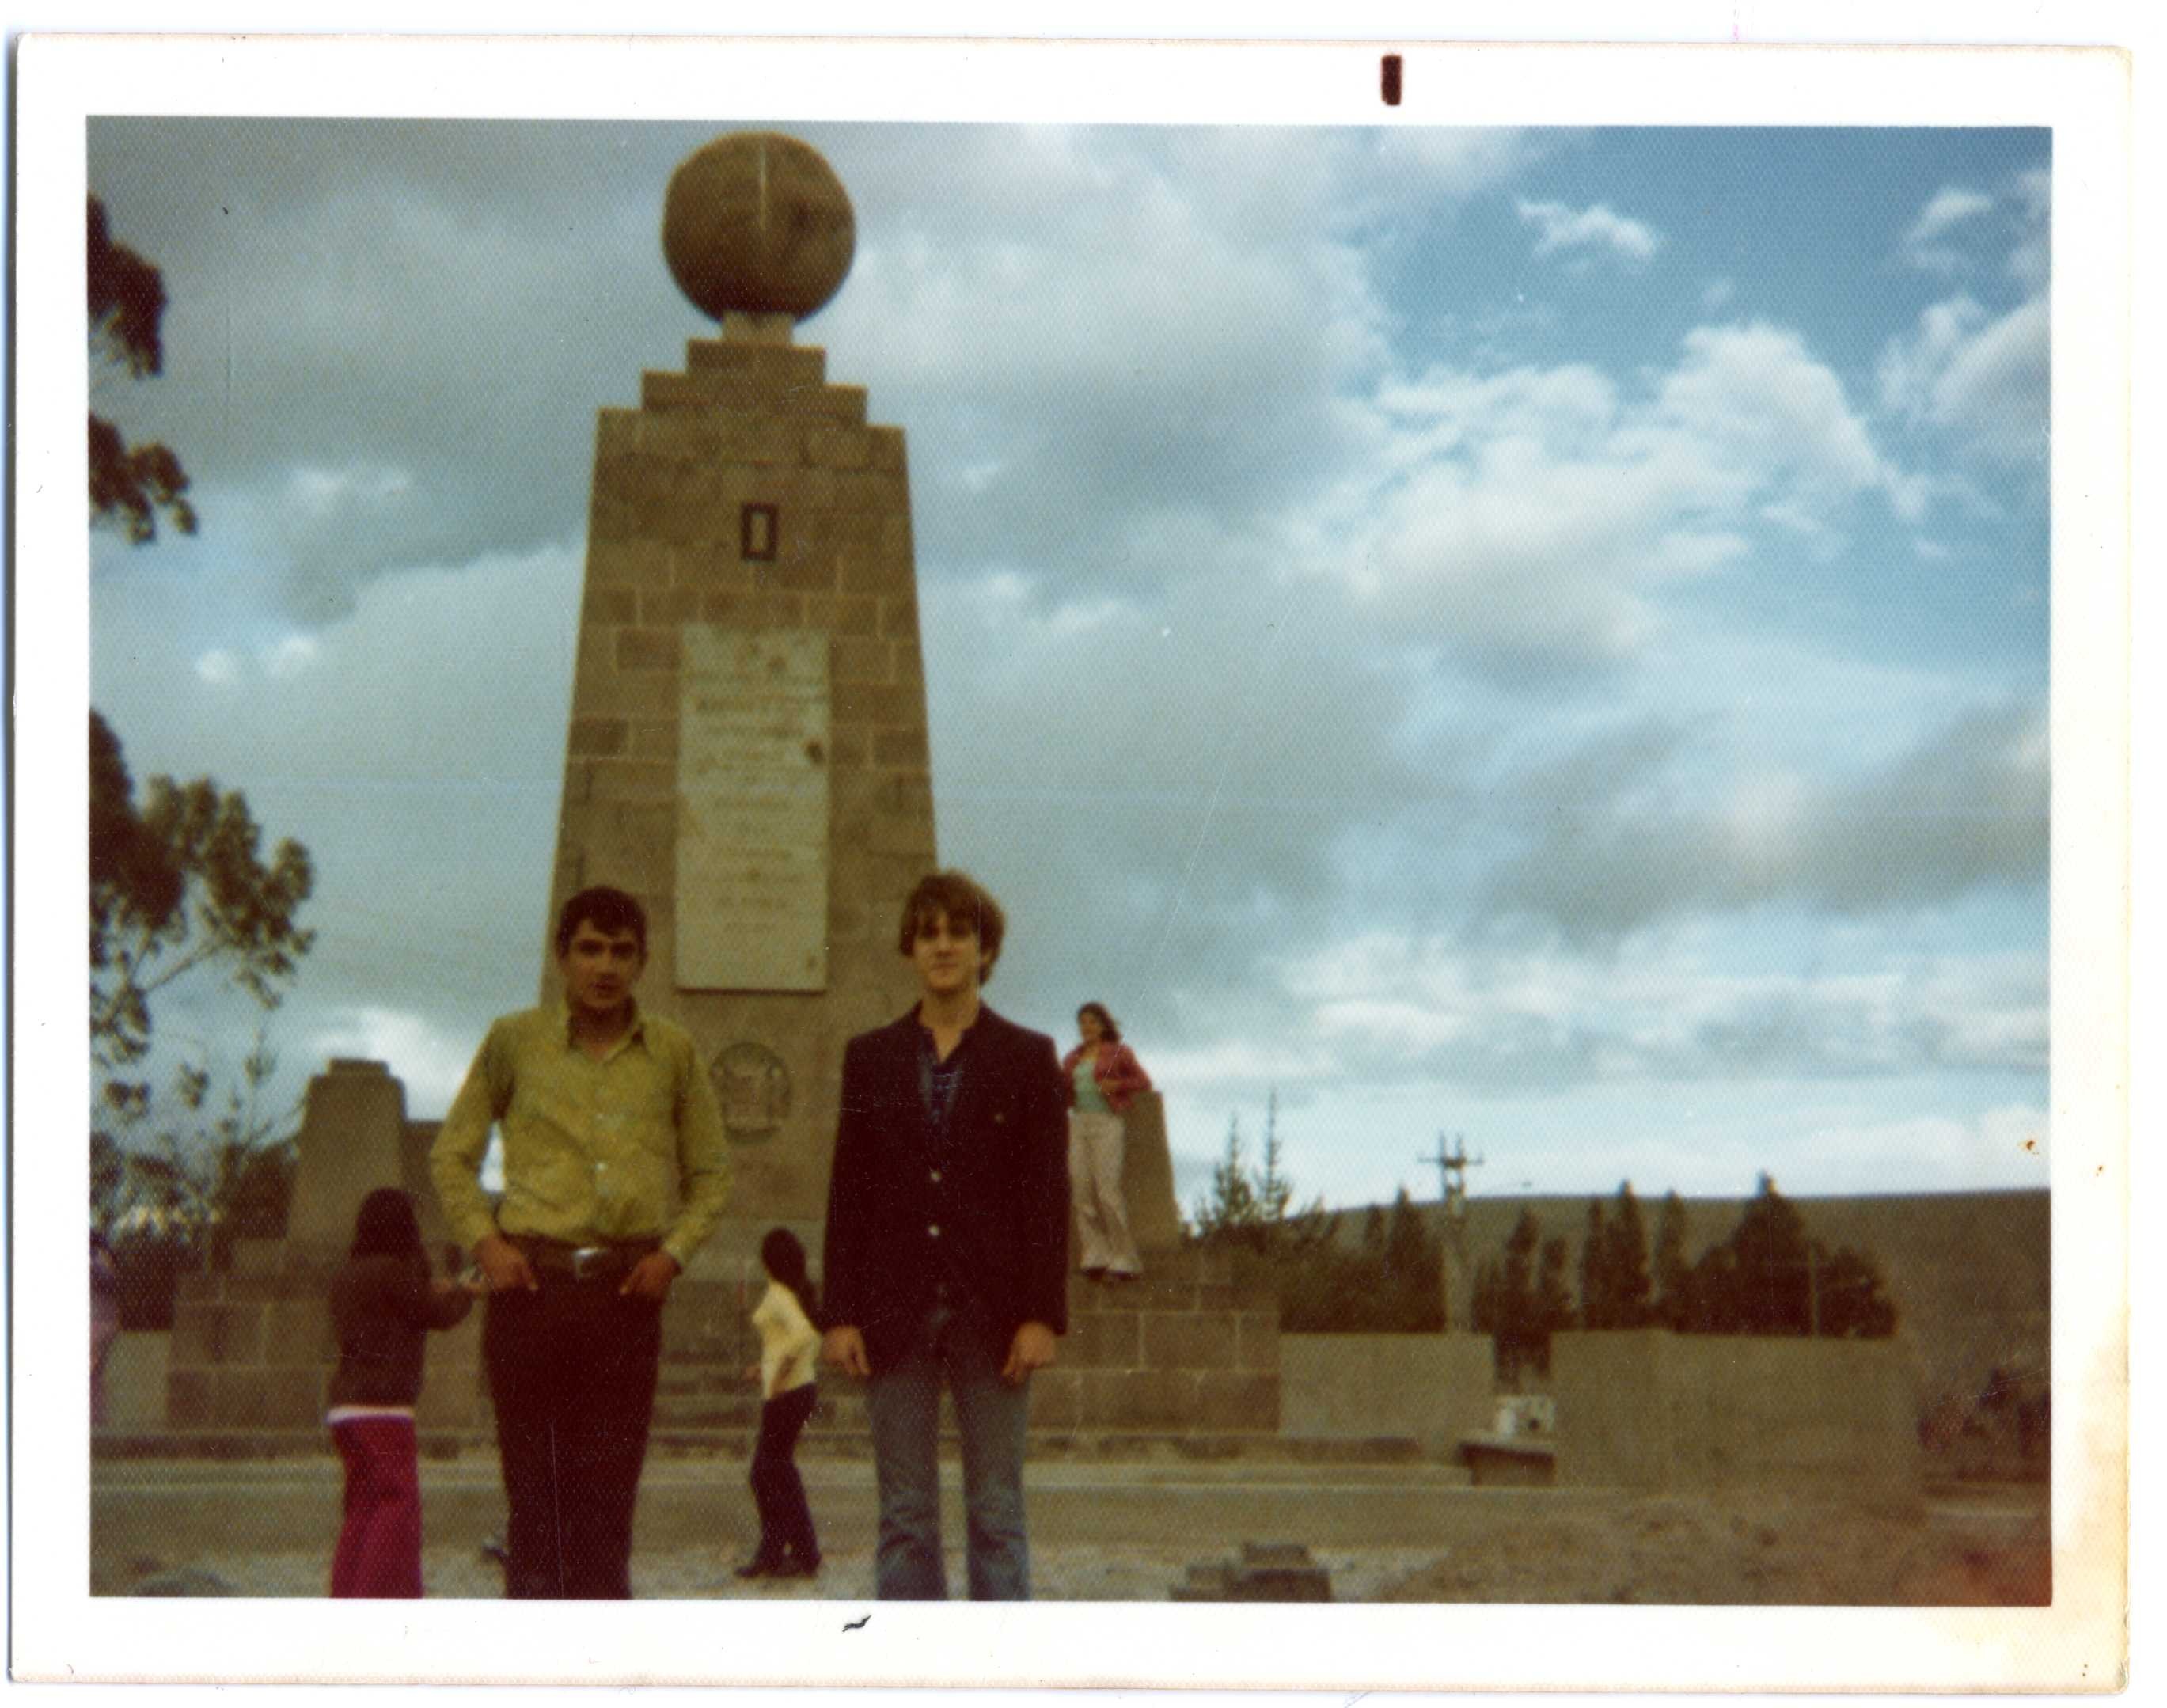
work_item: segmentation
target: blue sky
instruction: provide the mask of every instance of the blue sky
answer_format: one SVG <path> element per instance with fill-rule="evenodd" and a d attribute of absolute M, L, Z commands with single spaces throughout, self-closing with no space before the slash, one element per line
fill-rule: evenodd
<path fill-rule="evenodd" d="M 1192 1200 L 1236 1111 L 1253 1135 L 1274 1086 L 1289 1166 L 1303 1191 L 1349 1204 L 1435 1183 L 1415 1158 L 1452 1130 L 1491 1159 L 1477 1190 L 1744 1191 L 1764 1167 L 1796 1192 L 2043 1185 L 2047 1131 L 2048 134 L 2042 130 L 1003 129 L 793 125 L 830 157 L 856 204 L 858 258 L 838 299 L 798 333 L 909 439 L 941 848 L 1009 902 L 1015 933 L 992 1000 L 1063 1037 L 1077 1001 L 1106 1000 L 1168 1094 L 1179 1181 Z M 138 772 L 213 773 L 317 857 L 316 947 L 272 1028 L 294 1081 L 332 1053 L 385 1056 L 421 1115 L 440 1112 L 490 1015 L 532 998 L 554 825 L 594 419 L 706 330 L 669 281 L 654 236 L 669 169 L 723 126 L 95 119 L 88 167 L 119 237 L 162 265 L 172 299 L 163 378 L 99 383 L 97 406 L 181 449 L 198 485 L 199 538 L 93 549 L 92 688 Z M 205 1002 L 167 1025 L 172 1046 L 239 1056 L 246 1008 Z"/>

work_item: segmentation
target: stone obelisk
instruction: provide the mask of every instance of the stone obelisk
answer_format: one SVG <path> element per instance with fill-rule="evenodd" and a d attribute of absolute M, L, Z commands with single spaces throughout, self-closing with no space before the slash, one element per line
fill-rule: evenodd
<path fill-rule="evenodd" d="M 661 235 L 669 268 L 691 300 L 720 322 L 720 338 L 691 342 L 686 372 L 644 374 L 640 407 L 600 411 L 585 583 L 549 921 L 565 897 L 588 883 L 612 883 L 638 895 L 650 915 L 649 957 L 640 1000 L 690 1028 L 709 1065 L 732 1145 L 735 1184 L 727 1219 L 702 1269 L 729 1271 L 769 1224 L 815 1228 L 824 1214 L 843 1046 L 849 1036 L 904 1012 L 917 987 L 894 939 L 902 900 L 935 860 L 928 737 L 903 436 L 899 427 L 866 425 L 864 390 L 826 384 L 824 352 L 793 343 L 793 332 L 841 286 L 854 254 L 854 216 L 844 188 L 822 156 L 792 137 L 751 132 L 725 136 L 688 156 L 670 180 Z M 553 954 L 544 950 L 543 1000 L 560 991 Z"/>

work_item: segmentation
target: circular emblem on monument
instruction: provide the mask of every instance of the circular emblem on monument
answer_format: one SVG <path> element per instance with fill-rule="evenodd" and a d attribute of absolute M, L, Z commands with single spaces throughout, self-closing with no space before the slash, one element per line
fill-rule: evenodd
<path fill-rule="evenodd" d="M 834 294 L 850 269 L 855 247 L 855 220 L 847 194 L 824 157 L 801 141 L 776 133 L 745 132 L 723 137 L 697 151 L 681 164 L 670 181 L 665 199 L 662 246 L 671 273 L 688 299 L 718 321 L 729 310 L 786 314 L 799 321 L 814 313 Z"/>
<path fill-rule="evenodd" d="M 756 1042 L 739 1042 L 720 1051 L 708 1070 L 718 1101 L 727 1138 L 734 1144 L 756 1144 L 772 1138 L 780 1130 L 791 1106 L 792 1088 L 788 1068 L 775 1053 Z"/>

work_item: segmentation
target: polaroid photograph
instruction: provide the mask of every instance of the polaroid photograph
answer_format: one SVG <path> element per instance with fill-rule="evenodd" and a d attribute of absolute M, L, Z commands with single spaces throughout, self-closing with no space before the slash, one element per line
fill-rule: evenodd
<path fill-rule="evenodd" d="M 18 55 L 13 1668 L 25 1679 L 1363 1689 L 2113 1690 L 2127 1667 L 2129 61 L 2118 50 L 35 36 Z"/>

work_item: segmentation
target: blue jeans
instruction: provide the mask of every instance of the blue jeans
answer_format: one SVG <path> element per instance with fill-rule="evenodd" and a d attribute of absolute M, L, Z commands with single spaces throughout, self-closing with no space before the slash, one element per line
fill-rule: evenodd
<path fill-rule="evenodd" d="M 940 1387 L 945 1381 L 953 1400 L 960 1438 L 967 1516 L 969 1591 L 972 1600 L 1026 1600 L 1031 1589 L 1021 1482 L 1029 1387 L 1004 1383 L 981 1331 L 945 1306 L 930 1313 L 914 1349 L 900 1363 L 872 1377 L 866 1389 L 880 1502 L 875 1585 L 878 1599 L 941 1600 L 947 1594 L 940 1537 L 938 1451 Z"/>

